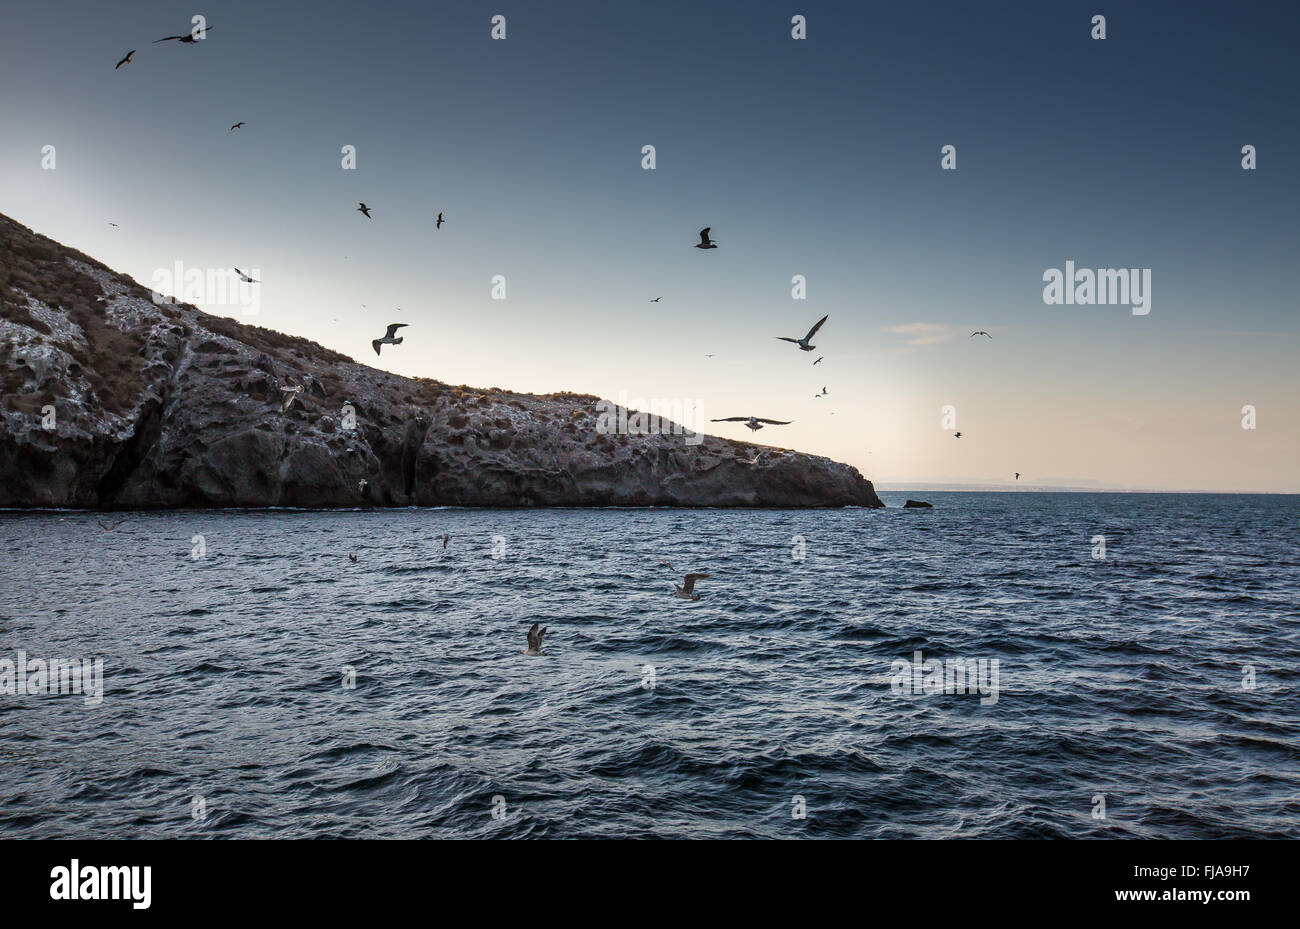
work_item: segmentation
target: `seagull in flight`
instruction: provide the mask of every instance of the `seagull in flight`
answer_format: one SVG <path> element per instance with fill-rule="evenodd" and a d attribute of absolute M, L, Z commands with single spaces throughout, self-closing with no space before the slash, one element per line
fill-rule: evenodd
<path fill-rule="evenodd" d="M 674 596 L 686 600 L 697 601 L 701 600 L 701 595 L 694 592 L 694 586 L 697 580 L 709 578 L 710 575 L 702 573 L 687 573 L 681 586 L 674 584 Z M 668 561 L 660 561 L 659 564 L 674 571 L 676 570 Z"/>
<path fill-rule="evenodd" d="M 780 421 L 752 416 L 746 417 L 740 416 L 725 418 L 711 419 L 711 422 L 742 422 L 749 428 L 754 431 L 764 428 L 762 424 L 777 425 L 782 425 L 789 424 L 793 421 Z"/>
<path fill-rule="evenodd" d="M 824 360 L 824 356 L 819 356 L 819 358 L 817 359 L 812 363 L 814 366 Z"/>
<path fill-rule="evenodd" d="M 539 629 L 539 624 L 535 621 L 527 633 L 527 640 L 528 646 L 524 654 L 532 656 L 538 656 L 547 654 L 542 649 L 542 640 L 547 631 L 545 627 Z"/>
<path fill-rule="evenodd" d="M 136 53 L 136 50 L 132 50 L 115 65 L 115 70 L 120 69 L 123 65 L 131 63 L 133 55 Z"/>
<path fill-rule="evenodd" d="M 205 38 L 207 32 L 211 27 L 205 26 L 197 31 L 197 35 L 193 31 L 185 34 L 166 37 L 155 41 L 151 44 L 156 44 L 167 41 L 174 40 L 178 40 L 184 44 L 194 44 L 200 39 Z"/>
<path fill-rule="evenodd" d="M 281 391 L 285 395 L 282 407 L 282 413 L 289 410 L 293 402 L 304 388 L 300 385 L 293 387 L 280 387 Z"/>
<path fill-rule="evenodd" d="M 240 121 L 230 127 L 230 130 L 233 131 L 246 125 L 246 122 Z"/>
<path fill-rule="evenodd" d="M 1015 472 L 1015 479 L 1018 480 L 1020 476 L 1020 472 Z"/>
<path fill-rule="evenodd" d="M 970 337 L 982 335 L 992 339 L 991 335 L 985 331 L 979 330 L 972 333 Z"/>
<path fill-rule="evenodd" d="M 960 439 L 962 437 L 962 433 L 959 431 L 955 433 L 954 438 Z"/>
<path fill-rule="evenodd" d="M 701 249 L 713 249 L 717 248 L 717 244 L 710 237 L 711 227 L 706 227 L 700 231 L 701 242 L 693 247 Z"/>
<path fill-rule="evenodd" d="M 118 224 L 110 221 L 108 224 L 114 227 L 118 227 Z"/>
<path fill-rule="evenodd" d="M 802 351 L 809 352 L 813 350 L 815 346 L 811 344 L 811 340 L 828 318 L 828 314 L 817 321 L 803 338 L 798 339 L 787 337 L 774 337 L 778 339 L 794 343 L 798 345 Z"/>
<path fill-rule="evenodd" d="M 370 212 L 370 208 L 363 202 L 359 202 L 359 207 L 358 205 L 357 211 L 362 212 L 367 218 L 371 218 Z"/>
<path fill-rule="evenodd" d="M 387 344 L 397 345 L 402 343 L 403 337 L 395 336 L 396 331 L 400 328 L 407 326 L 409 324 L 389 324 L 385 336 L 379 339 L 372 340 L 372 345 L 377 355 L 380 355 L 382 345 Z"/>
<path fill-rule="evenodd" d="M 352 563 L 357 563 L 358 559 L 357 555 L 353 553 L 349 553 L 348 557 Z"/>
<path fill-rule="evenodd" d="M 236 267 L 234 269 L 243 282 L 250 283 L 260 283 L 260 281 L 253 279 Z"/>
<path fill-rule="evenodd" d="M 662 298 L 662 296 L 651 299 L 649 302 L 654 303 L 659 303 Z"/>
<path fill-rule="evenodd" d="M 443 213 L 441 211 L 437 214 L 435 226 L 438 230 L 444 222 Z"/>
<path fill-rule="evenodd" d="M 120 520 L 107 524 L 106 525 L 102 520 L 96 520 L 104 532 L 111 532 L 123 523 L 126 520 Z"/>

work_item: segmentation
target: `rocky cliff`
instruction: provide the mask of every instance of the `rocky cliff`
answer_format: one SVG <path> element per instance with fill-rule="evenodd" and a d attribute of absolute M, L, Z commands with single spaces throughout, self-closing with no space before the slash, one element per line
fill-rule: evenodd
<path fill-rule="evenodd" d="M 852 467 L 820 457 L 708 436 L 691 445 L 682 434 L 603 435 L 597 397 L 573 394 L 536 395 L 477 389 L 391 375 L 299 338 L 213 316 L 185 304 L 160 304 L 139 284 L 0 215 L 0 507 L 359 506 L 453 505 L 474 506 L 882 506 L 871 485 Z M 302 387 L 287 411 L 282 410 L 282 387 Z"/>

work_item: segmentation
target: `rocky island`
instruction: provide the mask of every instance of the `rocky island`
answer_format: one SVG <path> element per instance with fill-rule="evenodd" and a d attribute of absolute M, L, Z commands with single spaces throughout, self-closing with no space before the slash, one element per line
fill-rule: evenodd
<path fill-rule="evenodd" d="M 712 436 L 610 433 L 598 428 L 603 402 L 591 395 L 513 393 L 396 376 L 361 364 L 313 342 L 207 313 L 187 304 L 162 302 L 135 281 L 0 214 L 0 507 L 164 508 L 168 507 L 551 506 L 881 507 L 872 485 L 854 468 L 827 458 Z M 301 388 L 285 410 L 283 388 Z"/>

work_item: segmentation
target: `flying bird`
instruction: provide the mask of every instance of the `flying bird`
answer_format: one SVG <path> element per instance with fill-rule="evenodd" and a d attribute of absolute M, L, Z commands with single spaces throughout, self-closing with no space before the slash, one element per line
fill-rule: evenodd
<path fill-rule="evenodd" d="M 178 40 L 184 44 L 194 44 L 200 39 L 204 38 L 206 34 L 212 27 L 206 26 L 199 30 L 196 35 L 194 31 L 185 34 L 166 37 L 155 41 L 151 44 L 156 44 L 167 41 L 174 40 Z"/>
<path fill-rule="evenodd" d="M 779 421 L 751 416 L 748 417 L 740 416 L 727 418 L 711 419 L 711 422 L 743 422 L 749 428 L 754 431 L 764 428 L 762 424 L 777 425 L 782 425 L 789 424 L 793 421 Z"/>
<path fill-rule="evenodd" d="M 358 559 L 357 555 L 353 553 L 349 553 L 348 557 L 352 563 L 357 563 Z"/>
<path fill-rule="evenodd" d="M 260 281 L 253 279 L 236 267 L 234 270 L 243 281 L 249 283 L 260 283 Z"/>
<path fill-rule="evenodd" d="M 812 363 L 814 366 L 824 360 L 824 356 L 819 356 L 819 358 L 817 359 Z"/>
<path fill-rule="evenodd" d="M 112 532 L 126 520 L 121 520 L 107 524 L 106 525 L 102 520 L 96 520 L 104 532 Z"/>
<path fill-rule="evenodd" d="M 230 127 L 230 130 L 233 131 L 236 129 L 243 127 L 247 123 L 240 121 Z"/>
<path fill-rule="evenodd" d="M 694 592 L 694 586 L 697 580 L 709 578 L 710 575 L 702 573 L 687 573 L 681 586 L 674 584 L 674 596 L 686 600 L 697 601 L 701 599 L 701 595 Z M 659 564 L 673 570 L 677 570 L 668 562 L 660 560 Z"/>
<path fill-rule="evenodd" d="M 357 211 L 362 212 L 367 218 L 371 218 L 370 212 L 370 208 L 363 202 L 359 202 L 359 207 L 358 205 Z"/>
<path fill-rule="evenodd" d="M 693 247 L 701 249 L 713 249 L 717 248 L 717 244 L 710 237 L 711 227 L 706 227 L 700 231 L 701 242 Z"/>
<path fill-rule="evenodd" d="M 774 337 L 780 340 L 788 341 L 797 344 L 802 351 L 809 352 L 813 350 L 815 346 L 811 344 L 811 340 L 828 318 L 828 314 L 815 323 L 804 337 L 800 339 L 788 337 Z"/>
<path fill-rule="evenodd" d="M 991 335 L 985 331 L 979 330 L 972 333 L 970 337 L 982 335 L 992 339 Z"/>
<path fill-rule="evenodd" d="M 108 224 L 114 227 L 118 227 L 118 224 L 110 221 Z"/>
<path fill-rule="evenodd" d="M 123 65 L 131 63 L 133 56 L 136 52 L 136 50 L 132 50 L 115 65 L 115 70 L 120 69 Z"/>
<path fill-rule="evenodd" d="M 387 344 L 397 345 L 402 343 L 403 337 L 395 337 L 395 332 L 400 328 L 406 327 L 409 324 L 389 324 L 385 336 L 379 339 L 372 340 L 372 345 L 377 355 L 380 355 L 382 345 Z"/>
<path fill-rule="evenodd" d="M 437 214 L 436 223 L 436 228 L 439 229 L 444 222 L 443 214 L 441 211 Z"/>
<path fill-rule="evenodd" d="M 282 407 L 282 412 L 287 412 L 291 406 L 293 402 L 304 388 L 300 385 L 293 387 L 280 387 L 281 391 L 285 395 Z"/>
<path fill-rule="evenodd" d="M 960 439 L 962 437 L 962 433 L 959 431 L 955 433 L 954 438 Z"/>
<path fill-rule="evenodd" d="M 1015 479 L 1018 480 L 1020 476 L 1020 472 L 1015 472 Z"/>
<path fill-rule="evenodd" d="M 651 299 L 649 302 L 654 303 L 659 303 L 662 298 L 662 296 Z"/>
<path fill-rule="evenodd" d="M 524 653 L 525 655 L 536 656 L 547 654 L 542 650 L 542 640 L 547 631 L 547 628 L 539 628 L 539 623 L 535 622 L 527 632 L 527 640 L 528 646 Z"/>

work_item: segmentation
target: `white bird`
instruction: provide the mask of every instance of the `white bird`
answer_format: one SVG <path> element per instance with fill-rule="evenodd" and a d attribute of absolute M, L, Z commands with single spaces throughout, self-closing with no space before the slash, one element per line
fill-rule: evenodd
<path fill-rule="evenodd" d="M 235 271 L 242 281 L 249 283 L 260 283 L 260 281 L 253 279 L 236 267 Z"/>
<path fill-rule="evenodd" d="M 293 402 L 304 388 L 300 385 L 293 387 L 280 387 L 281 391 L 285 395 L 282 408 L 282 412 L 287 412 L 290 408 Z"/>
<path fill-rule="evenodd" d="M 774 337 L 780 340 L 788 341 L 797 344 L 802 351 L 809 352 L 815 349 L 815 346 L 811 344 L 811 340 L 828 318 L 828 314 L 817 321 L 803 338 L 799 339 L 788 337 Z"/>
<path fill-rule="evenodd" d="M 789 424 L 793 421 L 779 421 L 752 416 L 746 417 L 741 416 L 739 417 L 734 417 L 711 419 L 711 422 L 743 422 L 749 428 L 754 431 L 764 428 L 762 424 L 777 425 L 782 425 Z"/>
<path fill-rule="evenodd" d="M 381 349 L 381 345 L 386 344 L 397 345 L 403 343 L 403 337 L 395 337 L 395 332 L 400 328 L 407 326 L 409 324 L 389 324 L 385 336 L 379 339 L 372 340 L 372 345 L 377 355 L 380 355 Z"/>
<path fill-rule="evenodd" d="M 697 580 L 709 578 L 710 575 L 702 573 L 689 573 L 684 576 L 684 580 L 681 586 L 674 584 L 674 596 L 686 600 L 697 601 L 701 599 L 701 595 L 694 592 L 694 586 Z M 660 560 L 659 565 L 667 567 L 671 570 L 677 570 L 668 562 Z"/>

